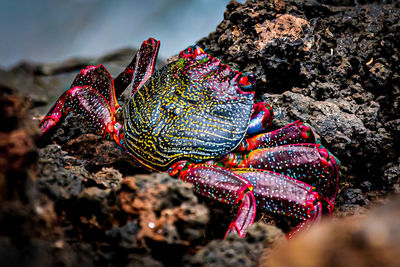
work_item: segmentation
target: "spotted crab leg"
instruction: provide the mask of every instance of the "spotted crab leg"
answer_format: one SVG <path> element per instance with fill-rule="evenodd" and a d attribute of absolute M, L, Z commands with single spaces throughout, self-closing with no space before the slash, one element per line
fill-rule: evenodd
<path fill-rule="evenodd" d="M 236 233 L 241 237 L 245 236 L 247 229 L 254 221 L 256 212 L 256 205 L 254 196 L 252 192 L 253 186 L 244 178 L 221 167 L 213 165 L 188 163 L 187 161 L 180 161 L 171 166 L 169 173 L 173 176 L 178 177 L 184 181 L 193 184 L 193 190 L 199 194 L 220 202 L 232 205 L 240 204 L 235 220 L 230 225 L 225 235 Z"/>
<path fill-rule="evenodd" d="M 157 57 L 160 45 L 160 41 L 158 41 L 153 38 L 149 38 L 149 39 L 143 42 L 140 48 L 131 62 L 121 74 L 115 78 L 115 91 L 118 98 L 122 93 L 128 86 L 132 81 L 132 90 L 129 95 L 132 95 L 151 77 L 154 72 Z"/>
<path fill-rule="evenodd" d="M 306 143 L 314 143 L 316 142 L 314 134 L 310 128 L 304 125 L 301 121 L 296 121 L 281 128 L 273 131 L 259 134 L 243 140 L 239 146 L 235 151 L 244 152 L 250 152 L 256 149 L 266 148 L 271 147 L 280 146 L 289 144 Z M 259 114 L 255 117 L 258 118 Z"/>
<path fill-rule="evenodd" d="M 322 148 L 318 145 L 314 144 L 293 144 L 261 149 L 257 149 L 247 154 L 235 153 L 231 153 L 225 156 L 222 160 L 225 167 L 229 169 L 234 168 L 247 168 L 260 169 L 272 171 L 282 174 L 307 183 L 317 188 L 317 192 L 326 200 L 326 207 L 331 212 L 334 207 L 337 192 L 339 177 L 338 166 L 333 156 L 329 155 L 326 149 Z"/>
<path fill-rule="evenodd" d="M 249 169 L 233 169 L 232 171 L 248 181 L 253 187 L 253 192 L 257 203 L 257 207 L 262 209 L 271 214 L 278 214 L 303 220 L 288 236 L 289 239 L 302 229 L 307 229 L 320 221 L 322 214 L 322 209 L 321 200 L 323 200 L 315 190 L 315 188 L 305 183 L 275 172 L 263 170 Z"/>

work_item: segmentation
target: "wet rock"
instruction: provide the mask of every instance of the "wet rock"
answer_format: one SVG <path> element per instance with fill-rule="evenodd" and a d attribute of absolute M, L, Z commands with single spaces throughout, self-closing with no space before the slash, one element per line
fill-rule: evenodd
<path fill-rule="evenodd" d="M 41 191 L 47 194 L 56 201 L 67 199 L 78 196 L 83 189 L 83 180 L 89 178 L 90 176 L 89 172 L 83 167 L 81 162 L 74 158 L 68 157 L 66 152 L 62 150 L 60 146 L 56 145 L 50 145 L 39 151 L 39 172 L 38 185 Z"/>
<path fill-rule="evenodd" d="M 3 266 L 33 266 L 37 267 L 58 266 L 60 265 L 65 266 L 75 266 L 78 264 L 81 266 L 94 266 L 90 257 L 90 252 L 87 248 L 86 250 L 80 247 L 80 253 L 76 253 L 71 247 L 66 244 L 58 243 L 51 243 L 38 239 L 33 240 L 29 245 L 22 247 L 16 247 L 8 240 L 0 237 L 0 257 Z"/>
<path fill-rule="evenodd" d="M 382 63 L 378 62 L 374 64 L 369 70 L 372 80 L 380 86 L 385 86 L 387 83 L 391 73 L 390 69 Z"/>
<path fill-rule="evenodd" d="M 4 266 L 52 266 L 60 264 L 71 266 L 75 265 L 78 261 L 90 267 L 91 260 L 81 251 L 75 253 L 69 245 L 59 240 L 64 238 L 63 232 L 57 225 L 58 217 L 55 211 L 54 202 L 45 194 L 40 191 L 37 182 L 37 165 L 38 153 L 32 137 L 37 131 L 37 127 L 33 125 L 28 114 L 29 103 L 25 97 L 21 97 L 9 88 L 5 91 L 1 91 L 0 101 L 2 105 L 2 118 L 5 122 L 9 122 L 8 127 L 0 132 L 1 137 L 0 148 L 1 153 L 0 172 L 0 260 Z"/>
<path fill-rule="evenodd" d="M 369 210 L 364 206 L 363 206 L 356 204 L 342 204 L 335 209 L 335 213 L 334 213 L 336 217 L 346 217 L 356 215 L 360 215 L 364 214 Z"/>
<path fill-rule="evenodd" d="M 1 228 L 0 235 L 2 236 L 6 235 L 11 241 L 27 243 L 31 240 L 32 235 L 28 229 L 36 225 L 38 217 L 34 210 L 34 201 L 37 196 L 35 181 L 35 171 L 37 156 L 37 152 L 33 140 L 29 133 L 29 123 L 26 119 L 28 109 L 23 107 L 24 98 L 16 95 L 10 90 L 6 90 L 3 87 L 0 92 L 0 103 L 2 103 L 1 109 L 4 115 L 2 118 L 3 122 L 13 121 L 7 127 L 0 130 L 0 216 L 0 224 Z"/>
<path fill-rule="evenodd" d="M 101 249 L 97 252 L 101 258 L 115 264 L 127 264 L 142 256 L 155 264 L 160 261 L 166 263 L 177 263 L 188 248 L 200 243 L 203 239 L 208 221 L 208 209 L 199 204 L 189 185 L 171 178 L 165 174 L 139 175 L 132 177 L 124 177 L 116 170 L 112 168 L 104 168 L 97 172 L 88 171 L 85 166 L 85 160 L 72 157 L 58 145 L 50 145 L 40 150 L 41 154 L 39 168 L 39 188 L 54 200 L 57 213 L 62 217 L 61 223 L 69 234 L 75 237 L 73 242 L 101 242 Z M 163 257 L 161 251 L 168 251 L 167 255 L 175 257 Z M 150 260 L 154 256 L 157 260 Z M 74 234 L 80 233 L 79 237 Z"/>

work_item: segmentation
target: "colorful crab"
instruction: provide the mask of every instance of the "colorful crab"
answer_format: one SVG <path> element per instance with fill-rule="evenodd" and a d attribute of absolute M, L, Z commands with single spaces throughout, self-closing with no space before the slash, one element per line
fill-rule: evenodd
<path fill-rule="evenodd" d="M 190 47 L 180 53 L 178 60 L 154 72 L 160 42 L 152 38 L 144 42 L 130 64 L 115 80 L 102 65 L 88 67 L 80 72 L 72 84 L 70 89 L 63 94 L 40 123 L 43 138 L 71 112 L 80 117 L 90 130 L 106 139 L 115 140 L 119 146 L 147 167 L 160 171 L 167 170 L 171 175 L 193 184 L 195 192 L 220 202 L 233 205 L 240 204 L 237 215 L 230 225 L 226 234 L 236 233 L 242 238 L 255 219 L 256 209 L 300 219 L 303 221 L 288 236 L 319 221 L 323 211 L 332 212 L 337 192 L 339 175 L 335 159 L 323 148 L 316 144 L 313 131 L 298 121 L 270 133 L 264 130 L 271 125 L 273 113 L 269 105 L 263 102 L 254 103 L 254 93 L 251 89 L 255 81 L 254 76 L 246 75 L 229 67 L 203 51 L 199 46 Z M 123 94 L 127 100 L 121 107 L 117 100 Z"/>

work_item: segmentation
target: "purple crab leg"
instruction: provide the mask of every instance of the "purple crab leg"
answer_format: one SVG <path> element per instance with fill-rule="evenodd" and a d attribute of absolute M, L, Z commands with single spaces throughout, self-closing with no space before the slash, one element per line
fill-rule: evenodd
<path fill-rule="evenodd" d="M 154 73 L 156 61 L 160 45 L 160 41 L 158 41 L 153 38 L 149 38 L 149 39 L 143 42 L 140 48 L 131 62 L 126 68 L 119 76 L 115 78 L 115 90 L 118 98 L 133 80 L 131 94 L 132 96 L 152 75 Z"/>
<path fill-rule="evenodd" d="M 337 192 L 339 177 L 338 167 L 334 158 L 323 148 L 319 148 L 319 145 L 313 144 L 293 144 L 261 149 L 257 149 L 247 154 L 243 155 L 239 153 L 230 153 L 223 158 L 222 162 L 226 168 L 250 168 L 268 170 L 283 174 L 292 178 L 303 181 L 317 188 L 319 194 L 326 199 L 329 211 L 333 210 Z"/>
<path fill-rule="evenodd" d="M 256 149 L 266 148 L 285 145 L 289 144 L 304 143 L 315 143 L 315 138 L 314 134 L 310 128 L 303 125 L 301 121 L 296 121 L 281 128 L 270 132 L 259 134 L 244 140 L 242 142 L 236 150 L 242 152 L 250 152 Z"/>
<path fill-rule="evenodd" d="M 248 227 L 254 222 L 256 211 L 256 205 L 254 196 L 252 192 L 253 186 L 245 179 L 238 175 L 218 166 L 205 164 L 199 164 L 189 163 L 185 161 L 180 161 L 172 165 L 169 171 L 170 174 L 194 185 L 193 190 L 199 194 L 220 202 L 232 205 L 235 205 L 241 202 L 236 218 L 230 225 L 225 235 L 226 236 L 231 233 L 237 233 L 240 237 L 244 237 Z"/>
<path fill-rule="evenodd" d="M 253 193 L 257 203 L 257 207 L 265 210 L 268 212 L 282 215 L 303 220 L 287 237 L 290 238 L 301 229 L 307 229 L 312 225 L 320 221 L 322 213 L 322 207 L 319 194 L 315 190 L 315 188 L 305 183 L 281 174 L 265 170 L 245 169 L 233 169 L 232 171 L 250 182 L 253 186 Z"/>

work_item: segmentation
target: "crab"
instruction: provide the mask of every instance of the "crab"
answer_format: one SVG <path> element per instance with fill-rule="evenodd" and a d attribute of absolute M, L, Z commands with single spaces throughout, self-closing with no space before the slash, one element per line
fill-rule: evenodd
<path fill-rule="evenodd" d="M 69 113 L 79 117 L 89 131 L 114 141 L 125 151 L 145 166 L 158 171 L 167 171 L 172 176 L 192 184 L 195 192 L 216 201 L 237 206 L 237 213 L 225 235 L 236 234 L 244 238 L 248 227 L 255 221 L 256 210 L 299 219 L 300 223 L 288 234 L 289 238 L 319 222 L 323 214 L 332 214 L 338 189 L 339 172 L 334 156 L 318 144 L 312 130 L 298 121 L 289 124 L 282 128 L 268 132 L 273 120 L 273 111 L 266 102 L 255 102 L 253 87 L 256 77 L 232 69 L 207 53 L 199 45 L 191 46 L 179 53 L 178 60 L 154 71 L 160 42 L 152 38 L 143 42 L 132 61 L 120 75 L 113 79 L 103 65 L 89 66 L 79 73 L 68 90 L 62 95 L 40 123 L 42 138 L 51 134 Z"/>

